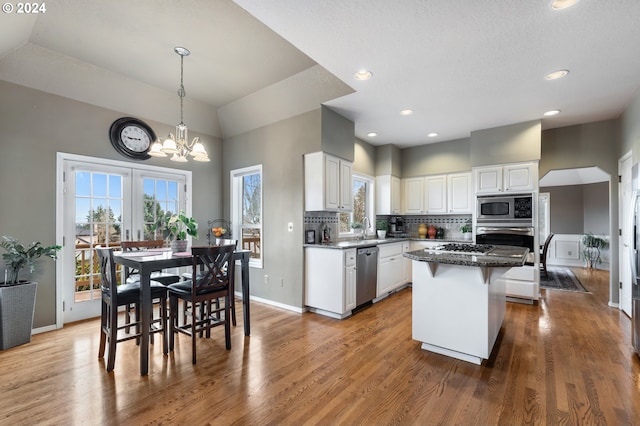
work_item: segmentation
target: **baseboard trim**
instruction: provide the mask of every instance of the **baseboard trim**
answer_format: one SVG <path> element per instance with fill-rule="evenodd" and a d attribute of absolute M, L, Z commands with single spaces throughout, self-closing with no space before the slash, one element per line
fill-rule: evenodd
<path fill-rule="evenodd" d="M 277 302 L 267 299 L 262 298 L 255 296 L 250 296 L 250 300 L 253 301 L 280 308 L 298 313 L 302 314 L 302 313 L 306 312 L 306 308 L 302 308 Z M 242 294 L 236 292 L 236 295 L 241 298 Z"/>

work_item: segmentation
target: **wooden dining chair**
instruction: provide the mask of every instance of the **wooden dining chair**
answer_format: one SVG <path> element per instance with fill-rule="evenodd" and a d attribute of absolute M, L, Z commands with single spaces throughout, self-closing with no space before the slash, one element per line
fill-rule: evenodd
<path fill-rule="evenodd" d="M 163 248 L 164 244 L 164 240 L 145 240 L 141 241 L 121 241 L 121 247 L 123 252 L 127 252 L 142 251 L 154 249 Z M 168 285 L 177 282 L 181 280 L 180 276 L 175 274 L 166 273 L 162 271 L 154 271 L 151 275 L 151 279 L 164 285 Z M 129 267 L 123 266 L 124 275 L 125 279 L 125 283 L 130 284 L 136 283 L 140 281 L 140 275 L 136 269 Z M 125 317 L 125 321 L 129 324 L 133 305 L 127 305 L 126 310 L 128 315 Z M 153 344 L 153 336 L 151 336 L 151 341 Z M 125 332 L 129 332 L 128 327 Z"/>
<path fill-rule="evenodd" d="M 95 250 L 98 256 L 101 281 L 101 331 L 98 357 L 103 359 L 106 345 L 108 341 L 108 355 L 106 369 L 110 373 L 114 368 L 117 343 L 133 339 L 139 339 L 140 333 L 139 305 L 140 301 L 140 282 L 119 285 L 115 263 L 113 259 L 113 248 L 96 247 Z M 163 353 L 168 354 L 168 341 L 166 333 L 167 327 L 167 286 L 151 280 L 151 300 L 160 300 L 160 316 L 157 320 L 152 317 L 150 333 L 163 332 Z M 136 322 L 118 325 L 118 307 L 136 305 Z M 129 328 L 135 326 L 135 333 L 129 333 Z M 125 331 L 124 335 L 118 331 Z"/>
<path fill-rule="evenodd" d="M 540 265 L 541 269 L 544 273 L 545 277 L 548 278 L 547 265 L 547 259 L 548 251 L 550 244 L 551 241 L 554 235 L 553 233 L 549 233 L 545 241 L 540 254 Z"/>
<path fill-rule="evenodd" d="M 237 325 L 236 317 L 235 302 L 235 279 L 230 283 L 231 289 L 231 299 L 230 304 L 232 324 L 233 326 Z M 215 246 L 232 245 L 237 249 L 237 240 L 231 239 L 216 238 L 214 244 Z M 186 323 L 186 316 L 189 316 L 190 310 L 189 304 L 186 300 L 183 303 L 183 319 Z M 183 278 L 189 281 L 192 277 L 191 271 L 183 274 Z M 198 273 L 202 273 L 202 267 Z M 230 265 L 233 267 L 233 261 Z"/>
<path fill-rule="evenodd" d="M 224 326 L 225 332 L 225 345 L 227 350 L 231 349 L 230 323 L 229 319 L 232 294 L 231 289 L 235 268 L 231 267 L 235 245 L 223 245 L 218 246 L 192 247 L 193 260 L 192 265 L 192 279 L 169 285 L 170 313 L 169 351 L 174 349 L 174 335 L 179 332 L 191 336 L 192 344 L 192 363 L 196 364 L 196 336 L 204 334 L 208 338 L 213 327 Z M 183 324 L 178 324 L 178 298 L 191 304 L 188 320 Z"/>

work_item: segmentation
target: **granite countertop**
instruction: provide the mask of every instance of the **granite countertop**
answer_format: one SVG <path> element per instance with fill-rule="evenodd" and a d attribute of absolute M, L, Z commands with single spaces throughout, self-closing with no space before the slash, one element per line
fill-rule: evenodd
<path fill-rule="evenodd" d="M 485 254 L 446 253 L 439 253 L 433 250 L 420 250 L 404 253 L 403 256 L 413 260 L 419 261 L 458 265 L 465 266 L 488 267 L 518 267 L 524 265 L 529 249 L 520 247 L 508 246 L 494 246 L 493 250 Z"/>
<path fill-rule="evenodd" d="M 323 244 L 304 244 L 303 247 L 307 248 L 311 247 L 316 248 L 339 249 L 344 250 L 354 248 L 369 247 L 406 241 L 422 241 L 438 243 L 471 243 L 471 240 L 455 239 L 451 238 L 435 239 L 416 238 L 410 237 L 406 237 L 404 238 L 366 239 L 364 240 L 349 240 L 334 242 Z"/>

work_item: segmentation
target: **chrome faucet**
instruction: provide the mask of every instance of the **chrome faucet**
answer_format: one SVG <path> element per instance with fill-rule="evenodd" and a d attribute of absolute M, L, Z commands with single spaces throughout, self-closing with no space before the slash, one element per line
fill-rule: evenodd
<path fill-rule="evenodd" d="M 364 240 L 366 237 L 367 230 L 371 225 L 370 219 L 368 217 L 364 217 L 363 222 L 363 227 L 361 239 Z"/>

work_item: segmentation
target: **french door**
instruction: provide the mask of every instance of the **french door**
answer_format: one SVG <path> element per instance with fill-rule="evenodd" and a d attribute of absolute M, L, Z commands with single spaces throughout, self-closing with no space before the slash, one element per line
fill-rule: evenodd
<path fill-rule="evenodd" d="M 183 209 L 190 214 L 191 206 L 187 204 L 192 172 L 75 156 L 59 153 L 58 169 L 62 171 L 62 202 L 58 210 L 58 227 L 62 227 L 63 245 L 59 275 L 61 279 L 57 279 L 58 308 L 57 327 L 65 323 L 100 316 L 100 273 L 94 249 L 97 245 L 118 248 L 123 240 L 162 239 L 161 230 L 156 230 L 154 225 L 165 212 L 176 212 Z"/>

